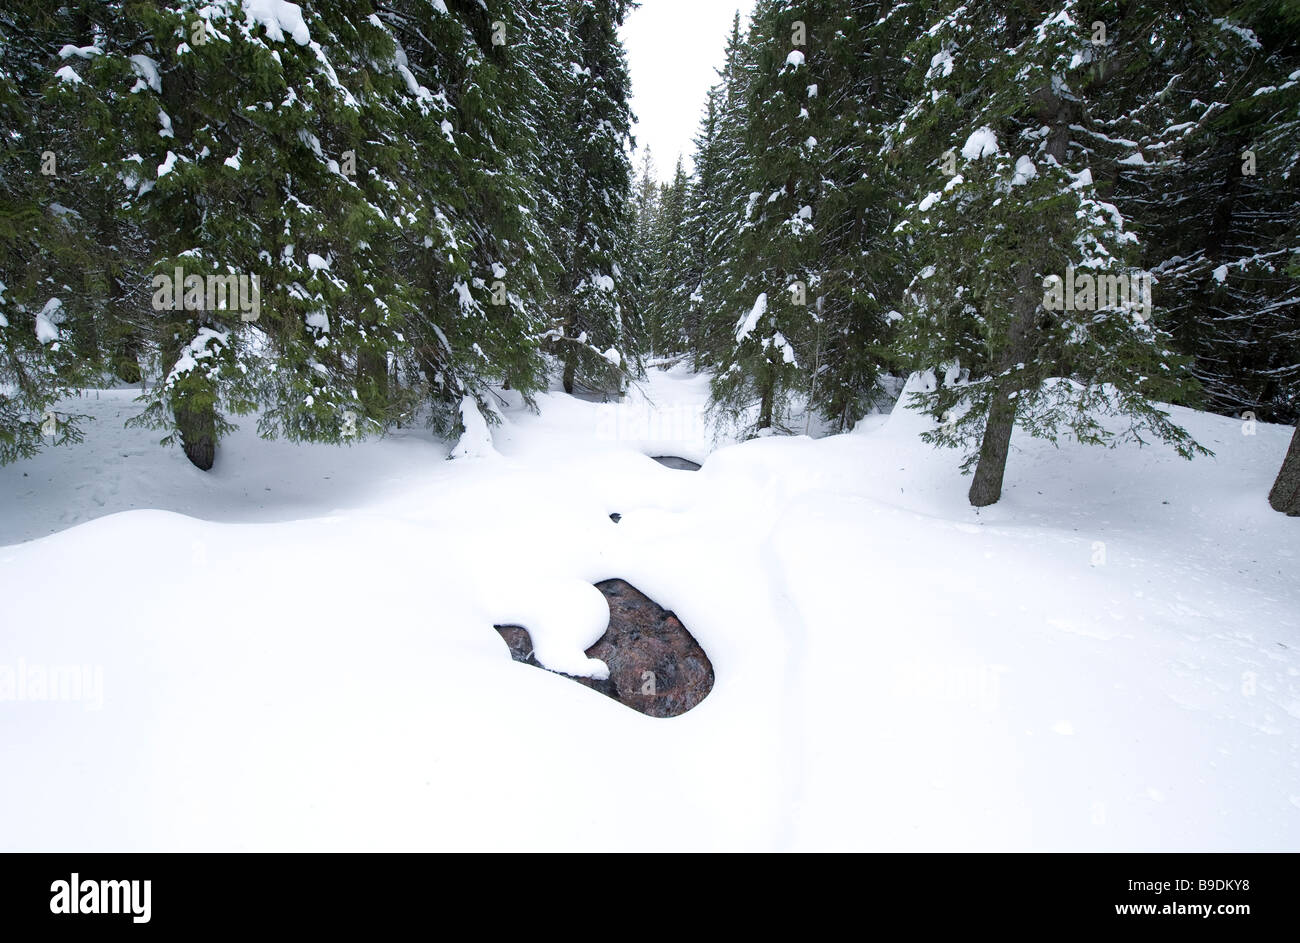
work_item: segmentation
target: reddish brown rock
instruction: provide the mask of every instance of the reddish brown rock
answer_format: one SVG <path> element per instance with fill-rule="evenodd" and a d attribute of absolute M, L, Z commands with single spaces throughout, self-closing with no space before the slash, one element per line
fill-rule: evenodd
<path fill-rule="evenodd" d="M 585 652 L 589 657 L 602 659 L 611 669 L 607 681 L 567 676 L 649 716 L 672 717 L 694 708 L 711 690 L 715 676 L 707 655 L 674 614 L 660 606 L 623 580 L 615 579 L 596 584 L 606 598 L 611 612 L 609 627 L 603 636 Z M 532 654 L 531 639 L 525 627 L 501 625 L 495 627 L 505 640 L 515 660 L 541 667 Z"/>

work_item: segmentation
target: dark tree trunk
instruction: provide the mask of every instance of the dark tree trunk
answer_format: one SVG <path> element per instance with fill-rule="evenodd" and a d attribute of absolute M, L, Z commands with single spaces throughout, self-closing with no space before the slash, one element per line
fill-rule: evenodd
<path fill-rule="evenodd" d="M 1030 379 L 1016 365 L 1032 363 L 1034 359 L 1035 323 L 1039 308 L 1039 299 L 1035 293 L 1033 276 L 1025 267 L 1020 274 L 1022 288 L 1007 338 L 1006 348 L 999 360 L 999 375 L 995 381 L 978 462 L 969 494 L 970 503 L 976 507 L 989 506 L 1000 499 L 1011 437 L 1015 423 L 1018 401 L 1013 395 L 1025 387 Z"/>
<path fill-rule="evenodd" d="M 369 387 L 373 394 L 376 401 L 386 407 L 388 400 L 388 370 L 387 357 L 383 352 L 363 351 L 357 355 L 357 363 L 358 385 L 364 388 Z"/>
<path fill-rule="evenodd" d="M 216 435 L 215 410 L 212 405 L 198 406 L 180 399 L 174 403 L 174 413 L 183 449 L 186 455 L 195 466 L 204 471 L 211 470 L 215 457 Z"/>
<path fill-rule="evenodd" d="M 1029 268 L 1023 265 L 1019 276 L 1020 290 L 1005 349 L 997 361 L 999 375 L 995 383 L 977 465 L 968 497 L 974 507 L 983 507 L 996 503 L 1001 497 L 1007 459 L 1017 411 L 1017 400 L 1011 395 L 1024 387 L 1027 378 L 1015 372 L 1016 364 L 1032 364 L 1035 344 L 1035 325 L 1041 293 Z M 1046 86 L 1036 91 L 1037 115 L 1050 129 L 1046 141 L 1046 152 L 1060 163 L 1064 163 L 1070 140 L 1070 127 L 1077 115 L 1079 104 L 1060 95 L 1052 86 Z"/>
<path fill-rule="evenodd" d="M 114 373 L 121 381 L 131 384 L 139 384 L 142 380 L 142 374 L 138 360 L 139 350 L 139 344 L 138 339 L 134 333 L 129 333 L 122 338 L 114 358 Z"/>
<path fill-rule="evenodd" d="M 79 358 L 85 362 L 94 364 L 98 367 L 104 363 L 100 348 L 99 315 L 89 311 L 86 317 L 79 320 L 73 328 L 74 347 Z"/>
<path fill-rule="evenodd" d="M 186 390 L 172 392 L 168 397 L 181 445 L 186 456 L 198 469 L 205 471 L 210 470 L 214 462 L 217 439 L 215 400 L 210 389 L 203 390 L 206 395 L 196 397 L 197 390 L 192 387 Z M 179 358 L 180 350 L 180 334 L 174 334 L 163 363 L 174 366 Z"/>
<path fill-rule="evenodd" d="M 1015 405 L 1006 388 L 1000 387 L 994 393 L 981 445 L 980 455 L 969 494 L 970 503 L 976 507 L 984 507 L 995 503 L 1000 499 L 1009 449 L 1009 445 L 1015 422 Z"/>
<path fill-rule="evenodd" d="M 1290 516 L 1300 516 L 1300 426 L 1297 426 L 1281 468 L 1269 495 L 1270 506 L 1275 510 Z"/>
<path fill-rule="evenodd" d="M 576 354 L 567 351 L 564 356 L 563 387 L 565 393 L 571 395 L 574 390 L 576 367 Z"/>
<path fill-rule="evenodd" d="M 758 429 L 771 428 L 773 420 L 773 403 L 774 393 L 772 383 L 766 379 L 760 380 L 762 391 L 760 411 L 758 422 Z"/>

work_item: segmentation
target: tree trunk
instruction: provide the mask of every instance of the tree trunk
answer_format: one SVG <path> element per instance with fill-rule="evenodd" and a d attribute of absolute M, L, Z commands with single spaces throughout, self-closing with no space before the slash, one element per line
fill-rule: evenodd
<path fill-rule="evenodd" d="M 969 493 L 970 503 L 976 507 L 988 506 L 1000 500 L 1006 464 L 1019 401 L 1013 395 L 1026 386 L 1027 380 L 1023 372 L 1017 369 L 1017 364 L 1031 364 L 1035 359 L 1035 323 L 1039 309 L 1039 299 L 1031 272 L 1025 266 L 1020 273 L 1021 290 L 1003 353 L 998 362 L 1000 375 L 996 378 L 977 466 Z"/>
<path fill-rule="evenodd" d="M 1269 495 L 1269 503 L 1274 510 L 1292 516 L 1300 516 L 1300 426 L 1297 426 L 1281 468 Z"/>
<path fill-rule="evenodd" d="M 382 403 L 386 411 L 388 403 L 388 366 L 386 353 L 365 350 L 358 353 L 356 370 L 358 379 L 358 386 L 367 389 L 376 402 Z"/>
<path fill-rule="evenodd" d="M 1000 499 L 1011 437 L 1014 427 L 1016 408 L 1006 388 L 1000 387 L 994 393 L 981 445 L 980 455 L 969 494 L 970 503 L 976 507 L 984 507 L 995 503 Z"/>
<path fill-rule="evenodd" d="M 1019 274 L 1020 290 L 1004 353 L 997 359 L 1000 375 L 994 388 L 973 481 L 968 494 L 970 503 L 977 508 L 993 504 L 1000 500 L 1011 438 L 1014 428 L 1018 403 L 1011 395 L 1024 386 L 1024 378 L 1012 372 L 1018 364 L 1028 364 L 1034 361 L 1035 325 L 1041 293 L 1028 267 L 1023 265 Z M 1046 152 L 1059 163 L 1064 163 L 1070 140 L 1070 128 L 1078 112 L 1079 104 L 1060 95 L 1054 87 L 1046 86 L 1034 93 L 1038 102 L 1037 115 L 1050 129 L 1046 141 Z"/>
<path fill-rule="evenodd" d="M 572 395 L 574 390 L 576 367 L 576 354 L 566 351 L 563 357 L 564 366 L 563 377 L 563 388 L 565 393 Z"/>
<path fill-rule="evenodd" d="M 773 419 L 773 384 L 766 379 L 761 379 L 761 403 L 758 424 L 759 429 L 771 428 Z"/>
<path fill-rule="evenodd" d="M 142 374 L 138 359 L 139 349 L 138 337 L 133 333 L 128 333 L 120 340 L 114 361 L 114 372 L 118 379 L 129 384 L 139 384 L 142 380 Z"/>
<path fill-rule="evenodd" d="M 204 471 L 210 470 L 214 462 L 216 441 L 215 410 L 212 405 L 199 406 L 186 399 L 180 399 L 173 402 L 173 409 L 183 449 L 186 455 L 195 466 Z"/>

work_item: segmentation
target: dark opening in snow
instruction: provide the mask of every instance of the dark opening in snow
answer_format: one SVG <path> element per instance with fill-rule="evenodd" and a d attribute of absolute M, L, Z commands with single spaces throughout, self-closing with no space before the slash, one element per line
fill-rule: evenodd
<path fill-rule="evenodd" d="M 611 671 L 607 681 L 563 675 L 652 717 L 673 717 L 692 709 L 710 693 L 715 675 L 707 655 L 676 616 L 619 578 L 595 584 L 605 596 L 610 609 L 610 623 L 604 635 L 586 651 L 588 657 L 602 659 Z M 497 631 L 501 634 L 515 660 L 543 668 L 534 657 L 530 635 L 524 626 L 496 625 Z"/>
<path fill-rule="evenodd" d="M 682 470 L 696 471 L 700 469 L 700 464 L 678 456 L 653 456 L 654 460 L 671 469 Z"/>
<path fill-rule="evenodd" d="M 624 393 L 619 390 L 598 389 L 584 386 L 580 384 L 575 384 L 572 396 L 585 401 L 595 403 L 617 403 L 622 401 Z"/>

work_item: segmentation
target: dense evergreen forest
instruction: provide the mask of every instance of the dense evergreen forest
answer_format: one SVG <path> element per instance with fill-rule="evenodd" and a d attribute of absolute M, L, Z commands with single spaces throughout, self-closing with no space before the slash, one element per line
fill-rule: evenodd
<path fill-rule="evenodd" d="M 911 392 L 939 422 L 929 439 L 961 451 L 977 507 L 998 501 L 1013 428 L 1104 445 L 1122 436 L 1165 441 L 1188 457 L 1205 450 L 1159 408 L 1169 402 L 1266 422 L 1300 420 L 1300 4 L 1293 0 L 968 3 L 758 0 L 751 22 L 734 22 L 717 84 L 704 102 L 694 151 L 661 186 L 648 158 L 633 172 L 629 74 L 618 36 L 630 0 L 303 0 L 13 2 L 0 15 L 0 461 L 80 440 L 75 390 L 120 381 L 143 386 L 138 422 L 155 427 L 206 470 L 235 417 L 253 414 L 263 435 L 342 443 L 420 421 L 453 436 L 473 411 L 493 422 L 496 388 L 620 391 L 656 360 L 683 358 L 712 376 L 713 409 L 752 436 L 805 431 L 796 414 L 841 431 L 895 399 L 904 377 L 926 373 Z M 1294 441 L 1270 499 L 1277 510 L 1300 515 L 1300 440 Z"/>

